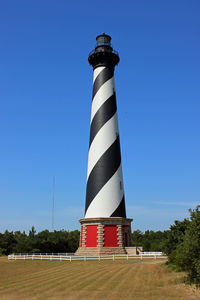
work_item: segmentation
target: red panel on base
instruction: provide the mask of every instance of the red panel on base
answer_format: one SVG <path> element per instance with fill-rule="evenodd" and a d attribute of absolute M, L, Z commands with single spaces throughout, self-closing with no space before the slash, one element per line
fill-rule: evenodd
<path fill-rule="evenodd" d="M 86 247 L 97 247 L 97 225 L 87 225 L 86 228 Z"/>
<path fill-rule="evenodd" d="M 118 242 L 117 230 L 117 226 L 115 225 L 105 225 L 104 228 L 104 247 L 119 247 Z"/>
<path fill-rule="evenodd" d="M 81 226 L 81 230 L 80 239 L 80 247 L 82 247 L 82 243 L 83 231 L 83 226 Z"/>

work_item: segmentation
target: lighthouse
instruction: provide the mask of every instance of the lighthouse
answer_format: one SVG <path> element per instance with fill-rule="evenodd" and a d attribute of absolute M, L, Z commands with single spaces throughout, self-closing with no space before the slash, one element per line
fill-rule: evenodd
<path fill-rule="evenodd" d="M 93 87 L 91 113 L 87 177 L 85 209 L 85 214 L 83 219 L 79 220 L 81 224 L 80 243 L 79 247 L 75 254 L 80 255 L 120 254 L 126 254 L 128 249 L 131 245 L 131 223 L 132 219 L 126 218 L 125 196 L 124 191 L 119 133 L 117 112 L 116 95 L 114 79 L 114 73 L 115 67 L 120 61 L 118 53 L 114 51 L 111 45 L 111 37 L 104 33 L 96 37 L 96 47 L 89 55 L 88 59 L 89 63 L 93 68 Z"/>

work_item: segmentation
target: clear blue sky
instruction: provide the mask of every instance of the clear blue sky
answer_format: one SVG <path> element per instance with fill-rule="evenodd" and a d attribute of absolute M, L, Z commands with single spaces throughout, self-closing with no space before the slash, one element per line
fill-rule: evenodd
<path fill-rule="evenodd" d="M 111 35 L 114 49 L 118 50 L 121 60 L 115 74 L 126 203 L 128 217 L 134 218 L 132 229 L 146 229 L 161 230 L 168 229 L 175 219 L 182 219 L 189 216 L 187 208 L 194 208 L 200 201 L 200 120 L 200 37 L 200 0 L 187 0 L 87 1 L 39 1 L 11 0 L 0 2 L 0 179 L 0 231 L 8 230 L 29 230 L 33 224 L 37 231 L 47 228 L 51 230 L 52 188 L 52 180 L 55 175 L 55 229 L 79 229 L 78 219 L 82 217 L 84 212 L 90 115 L 92 90 L 92 69 L 87 62 L 88 54 L 94 47 L 96 35 L 105 32 Z"/>

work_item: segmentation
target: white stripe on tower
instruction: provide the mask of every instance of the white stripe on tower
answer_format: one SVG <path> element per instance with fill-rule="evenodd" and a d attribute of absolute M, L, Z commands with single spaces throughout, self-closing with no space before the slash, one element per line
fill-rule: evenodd
<path fill-rule="evenodd" d="M 91 145 L 90 146 L 88 157 L 88 167 L 87 178 L 88 178 L 93 168 L 96 164 L 97 162 L 103 154 L 113 143 L 116 139 L 116 133 L 118 136 L 118 131 L 117 114 L 115 113 L 113 117 L 108 121 L 105 124 L 99 131 L 95 137 Z"/>
<path fill-rule="evenodd" d="M 106 100 L 113 95 L 114 82 L 114 78 L 113 77 L 104 84 L 103 84 L 102 88 L 100 88 L 96 94 L 93 99 L 91 115 L 91 123 L 94 117 L 94 116 L 99 109 Z M 95 69 L 94 74 L 96 70 L 97 69 Z"/>
<path fill-rule="evenodd" d="M 114 80 L 114 67 L 107 65 L 94 68 L 93 92 L 93 96 L 91 116 L 90 141 L 90 145 L 88 159 L 87 187 L 86 196 L 86 201 L 85 218 L 102 217 L 126 217 L 124 195 L 121 161 L 121 159 L 118 124 Z"/>
<path fill-rule="evenodd" d="M 94 70 L 93 77 L 93 84 L 96 78 L 99 74 L 105 67 L 99 67 L 99 68 Z"/>
<path fill-rule="evenodd" d="M 124 193 L 123 186 L 123 182 L 122 184 L 122 188 L 121 188 L 119 183 L 122 179 L 122 172 L 121 163 L 120 166 L 113 176 L 110 179 L 103 187 L 97 195 L 93 200 L 87 210 L 87 217 L 109 217 L 112 215 L 113 211 L 114 208 L 118 207 L 123 197 Z"/>

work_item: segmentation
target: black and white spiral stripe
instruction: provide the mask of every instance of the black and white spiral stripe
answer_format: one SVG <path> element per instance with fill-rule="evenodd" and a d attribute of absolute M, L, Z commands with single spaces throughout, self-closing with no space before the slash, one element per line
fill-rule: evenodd
<path fill-rule="evenodd" d="M 99 67 L 94 70 L 93 91 L 93 96 L 91 116 L 90 138 L 90 142 L 88 160 L 87 186 L 86 199 L 85 218 L 102 217 L 126 217 L 124 195 L 121 161 L 120 144 L 119 137 L 117 113 L 116 100 L 114 84 L 114 72 L 112 68 L 104 67 Z"/>

